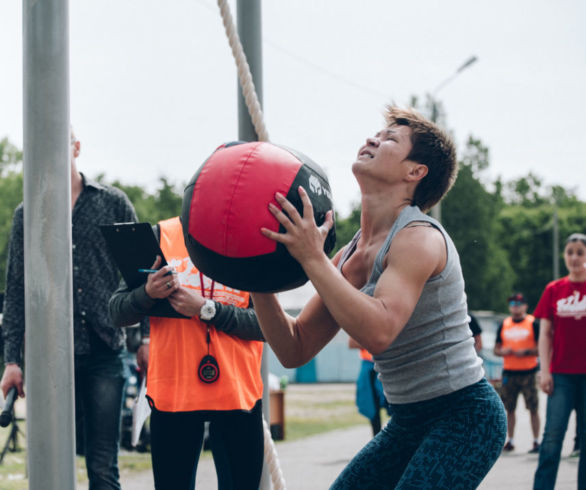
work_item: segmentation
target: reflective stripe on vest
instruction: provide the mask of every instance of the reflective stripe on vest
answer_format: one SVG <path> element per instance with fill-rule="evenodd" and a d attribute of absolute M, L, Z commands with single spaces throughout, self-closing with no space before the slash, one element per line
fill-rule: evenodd
<path fill-rule="evenodd" d="M 533 324 L 536 319 L 531 315 L 526 315 L 524 319 L 520 322 L 514 322 L 511 316 L 504 320 L 501 332 L 502 348 L 512 348 L 513 350 L 532 349 L 536 349 L 537 345 L 534 336 Z M 536 368 L 538 364 L 538 356 L 528 356 L 518 357 L 514 355 L 508 355 L 504 357 L 504 363 L 503 368 L 506 370 L 518 371 L 529 370 Z"/>
<path fill-rule="evenodd" d="M 197 373 L 201 360 L 207 353 L 206 331 L 208 326 L 197 318 L 186 319 L 150 317 L 150 336 L 149 363 L 147 377 L 147 393 L 157 410 L 170 412 L 204 410 L 250 410 L 262 396 L 263 385 L 260 371 L 263 343 L 256 341 L 247 341 L 219 332 L 210 324 L 210 354 L 216 358 L 220 371 L 219 379 L 210 385 L 201 381 Z M 182 286 L 192 289 L 196 294 L 201 295 L 201 287 L 199 272 L 192 263 L 185 248 L 181 224 L 177 217 L 160 223 L 160 241 L 161 249 L 169 265 L 177 271 L 177 277 Z M 249 302 L 249 293 L 215 283 L 212 298 L 221 303 L 246 308 Z M 212 281 L 204 276 L 205 297 L 209 299 Z"/>

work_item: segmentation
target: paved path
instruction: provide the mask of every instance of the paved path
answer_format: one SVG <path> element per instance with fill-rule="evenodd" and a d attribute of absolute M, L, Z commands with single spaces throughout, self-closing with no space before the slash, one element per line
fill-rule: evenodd
<path fill-rule="evenodd" d="M 288 490 L 326 490 L 355 453 L 366 443 L 370 436 L 370 428 L 367 424 L 343 430 L 339 430 L 293 442 L 282 441 L 276 445 L 281 467 Z M 517 411 L 516 450 L 512 453 L 502 455 L 480 486 L 480 490 L 523 490 L 532 488 L 533 475 L 537 464 L 537 455 L 526 454 L 532 444 L 528 414 L 525 409 L 523 401 L 519 400 Z M 574 426 L 574 416 L 572 416 L 566 437 L 557 481 L 556 490 L 576 490 L 578 458 L 567 458 L 573 446 Z M 217 486 L 215 472 L 212 459 L 207 454 L 200 462 L 197 477 L 197 490 L 215 490 Z M 153 489 L 153 481 L 150 472 L 123 475 L 122 484 L 123 490 L 146 490 Z M 545 410 L 545 395 L 540 396 L 540 409 L 543 421 Z M 88 488 L 80 485 L 80 489 Z"/>

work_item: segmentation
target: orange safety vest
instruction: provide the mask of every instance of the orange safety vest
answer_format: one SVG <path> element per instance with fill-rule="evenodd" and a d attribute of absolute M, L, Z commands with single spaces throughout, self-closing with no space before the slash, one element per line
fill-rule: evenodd
<path fill-rule="evenodd" d="M 263 386 L 260 370 L 263 346 L 263 342 L 243 340 L 218 331 L 210 324 L 210 353 L 218 361 L 220 375 L 216 381 L 208 384 L 199 379 L 198 371 L 201 360 L 209 352 L 206 337 L 208 325 L 195 317 L 189 319 L 150 317 L 150 337 L 149 362 L 147 376 L 147 393 L 157 410 L 173 412 L 204 410 L 250 410 L 262 396 Z M 181 285 L 201 294 L 200 274 L 189 258 L 186 248 L 179 217 L 160 222 L 160 247 L 169 265 L 175 269 Z M 213 300 L 245 309 L 249 303 L 249 293 L 215 283 L 213 289 Z M 209 299 L 212 286 L 212 280 L 204 276 L 205 297 Z"/>
<path fill-rule="evenodd" d="M 360 349 L 360 358 L 363 360 L 365 360 L 373 362 L 373 357 L 371 353 L 365 349 Z"/>
<path fill-rule="evenodd" d="M 501 332 L 502 347 L 507 348 L 511 348 L 514 350 L 531 349 L 535 349 L 537 345 L 534 335 L 533 326 L 535 319 L 532 315 L 526 315 L 524 319 L 520 322 L 514 322 L 511 316 L 504 320 Z M 530 370 L 536 368 L 538 364 L 538 359 L 537 355 L 531 356 L 518 357 L 514 355 L 508 355 L 504 357 L 504 363 L 503 368 L 506 370 L 517 371 Z"/>

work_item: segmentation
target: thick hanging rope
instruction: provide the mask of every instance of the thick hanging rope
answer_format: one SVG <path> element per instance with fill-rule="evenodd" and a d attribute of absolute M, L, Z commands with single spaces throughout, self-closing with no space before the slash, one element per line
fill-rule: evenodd
<path fill-rule="evenodd" d="M 263 416 L 263 422 L 265 449 L 264 455 L 266 464 L 267 464 L 273 485 L 274 489 L 279 490 L 285 490 L 286 488 L 284 477 L 280 467 L 276 450 L 270 431 L 269 426 Z"/>
<path fill-rule="evenodd" d="M 241 43 L 236 31 L 230 10 L 226 0 L 217 0 L 220 10 L 227 37 L 237 66 L 239 80 L 245 101 L 247 107 L 259 141 L 268 141 L 269 139 L 262 112 L 248 63 Z"/>
<path fill-rule="evenodd" d="M 239 81 L 248 110 L 259 141 L 268 141 L 269 139 L 262 112 L 248 63 L 241 43 L 236 31 L 230 10 L 226 0 L 217 0 L 221 14 L 226 33 L 237 67 Z M 264 459 L 269 471 L 273 485 L 275 490 L 286 490 L 284 478 L 280 467 L 275 445 L 271 435 L 268 424 L 263 415 L 264 453 Z"/>

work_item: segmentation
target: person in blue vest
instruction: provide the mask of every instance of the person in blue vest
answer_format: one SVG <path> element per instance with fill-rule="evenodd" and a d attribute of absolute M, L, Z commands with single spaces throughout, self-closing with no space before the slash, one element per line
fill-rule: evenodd
<path fill-rule="evenodd" d="M 356 383 L 356 404 L 359 413 L 367 418 L 371 424 L 373 437 L 381 431 L 381 409 L 384 407 L 390 416 L 390 408 L 385 398 L 382 385 L 374 368 L 374 363 L 373 356 L 365 349 L 360 346 L 351 336 L 348 340 L 348 346 L 352 349 L 359 349 L 359 353 L 361 361 L 359 373 Z"/>

